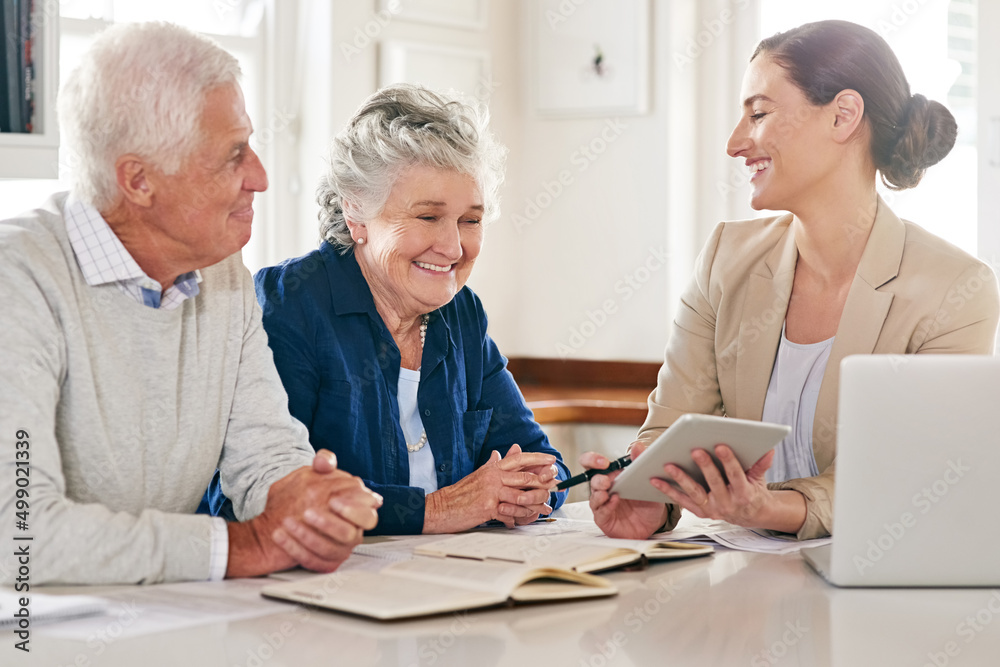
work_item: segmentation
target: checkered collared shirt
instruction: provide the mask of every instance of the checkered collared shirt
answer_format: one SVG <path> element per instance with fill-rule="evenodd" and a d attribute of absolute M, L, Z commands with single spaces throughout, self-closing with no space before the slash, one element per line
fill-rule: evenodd
<path fill-rule="evenodd" d="M 189 272 L 179 276 L 165 292 L 159 283 L 144 272 L 124 246 L 98 211 L 93 207 L 71 196 L 66 203 L 65 217 L 69 239 L 87 284 L 93 286 L 115 282 L 120 289 L 138 302 L 150 307 L 170 310 L 179 307 L 184 300 L 195 296 L 200 292 L 199 284 L 202 279 L 199 271 Z"/>

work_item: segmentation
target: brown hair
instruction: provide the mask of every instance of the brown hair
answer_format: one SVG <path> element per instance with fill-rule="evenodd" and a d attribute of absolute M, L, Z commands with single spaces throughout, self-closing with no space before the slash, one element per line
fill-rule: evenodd
<path fill-rule="evenodd" d="M 806 24 L 762 40 L 751 57 L 751 62 L 761 53 L 768 55 L 787 72 L 790 79 L 814 105 L 827 105 L 844 89 L 856 90 L 864 101 L 864 113 L 871 130 L 871 155 L 885 185 L 894 190 L 910 188 L 918 184 L 927 168 L 942 160 L 954 146 L 958 126 L 952 114 L 940 103 L 928 100 L 922 95 L 912 95 L 900 63 L 884 39 L 868 28 L 845 21 L 828 20 Z"/>

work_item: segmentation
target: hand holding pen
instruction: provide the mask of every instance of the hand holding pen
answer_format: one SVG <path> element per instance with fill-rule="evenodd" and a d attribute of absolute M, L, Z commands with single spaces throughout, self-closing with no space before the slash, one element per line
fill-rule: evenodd
<path fill-rule="evenodd" d="M 667 517 L 667 508 L 663 503 L 629 500 L 625 500 L 616 494 L 610 493 L 610 489 L 619 471 L 608 471 L 613 462 L 601 455 L 594 452 L 586 452 L 580 458 L 581 465 L 591 473 L 590 496 L 589 504 L 594 516 L 594 520 L 604 533 L 611 537 L 633 539 L 645 539 L 663 525 Z M 637 441 L 630 445 L 630 456 L 626 457 L 631 461 L 637 459 L 645 450 L 648 444 Z"/>
<path fill-rule="evenodd" d="M 559 483 L 556 487 L 557 491 L 564 490 L 585 482 L 589 482 L 591 478 L 597 475 L 609 474 L 627 467 L 632 461 L 631 455 L 628 454 L 620 458 L 611 461 L 607 467 L 603 469 L 588 469 L 584 472 L 567 479 Z"/>

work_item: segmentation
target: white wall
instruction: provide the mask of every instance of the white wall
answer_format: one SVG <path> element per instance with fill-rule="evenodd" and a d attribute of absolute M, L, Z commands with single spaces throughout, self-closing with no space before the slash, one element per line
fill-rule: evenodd
<path fill-rule="evenodd" d="M 978 7 L 978 78 L 978 133 L 980 150 L 978 156 L 978 201 L 979 213 L 978 240 L 979 256 L 990 264 L 995 272 L 1000 273 L 1000 85 L 996 85 L 996 71 L 986 63 L 1000 63 L 1000 42 L 996 38 L 996 26 L 1000 26 L 1000 3 L 981 0 Z M 996 349 L 1000 352 L 1000 332 Z"/>
<path fill-rule="evenodd" d="M 668 178 L 667 72 L 665 41 L 654 37 L 667 29 L 665 13 L 653 7 L 651 87 L 651 113 L 645 115 L 570 119 L 541 118 L 533 108 L 529 88 L 531 81 L 531 2 L 522 2 L 517 52 L 520 56 L 520 138 L 508 169 L 510 183 L 502 217 L 490 231 L 490 264 L 500 264 L 509 276 L 505 284 L 487 282 L 489 275 L 473 277 L 474 288 L 482 292 L 492 316 L 490 329 L 508 355 L 552 357 L 568 353 L 578 358 L 659 358 L 666 324 L 669 281 L 667 263 L 661 258 L 672 250 L 667 234 Z"/>
<path fill-rule="evenodd" d="M 754 33 L 754 0 L 651 1 L 650 112 L 636 116 L 553 119 L 537 115 L 529 92 L 532 70 L 530 43 L 532 0 L 489 2 L 488 30 L 478 31 L 427 25 L 377 14 L 374 1 L 304 1 L 309 31 L 305 94 L 301 127 L 299 214 L 282 233 L 296 240 L 284 255 L 303 253 L 317 244 L 314 193 L 326 144 L 377 84 L 378 40 L 392 39 L 489 50 L 494 90 L 490 102 L 494 130 L 510 150 L 501 218 L 488 229 L 486 246 L 469 283 L 488 307 L 491 333 L 507 356 L 566 357 L 659 361 L 677 297 L 690 275 L 695 254 L 717 220 L 746 215 L 745 191 L 738 187 L 744 180 L 739 167 L 724 155 L 724 143 L 736 113 L 737 77 L 752 47 L 740 36 Z M 708 79 L 725 85 L 701 86 Z"/>
<path fill-rule="evenodd" d="M 995 271 L 1000 271 L 1000 86 L 994 85 L 997 73 L 989 64 L 1000 62 L 1000 40 L 996 39 L 996 26 L 1000 26 L 1000 3 L 981 1 L 979 5 L 978 73 L 980 82 L 978 86 L 979 100 L 978 118 L 979 156 L 979 239 L 980 256 L 991 263 Z"/>
<path fill-rule="evenodd" d="M 521 55 L 520 151 L 512 155 L 503 219 L 490 230 L 490 254 L 484 264 L 503 268 L 474 276 L 472 285 L 482 293 L 492 315 L 491 331 L 508 355 L 599 359 L 660 360 L 676 298 L 690 276 L 695 254 L 717 220 L 745 213 L 743 188 L 720 188 L 736 166 L 724 155 L 724 143 L 735 116 L 739 81 L 729 80 L 734 56 L 741 64 L 751 52 L 739 35 L 754 33 L 752 3 L 747 0 L 652 2 L 650 87 L 652 107 L 647 115 L 556 120 L 537 115 L 528 91 L 531 81 L 531 0 L 522 0 L 518 51 Z M 488 280 L 502 270 L 509 274 L 506 282 Z M 704 45 L 687 50 L 700 36 Z M 723 84 L 704 87 L 705 79 Z"/>

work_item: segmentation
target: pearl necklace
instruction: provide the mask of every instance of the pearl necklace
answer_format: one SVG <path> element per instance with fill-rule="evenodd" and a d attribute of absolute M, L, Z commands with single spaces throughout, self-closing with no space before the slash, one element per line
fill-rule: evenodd
<path fill-rule="evenodd" d="M 426 429 L 424 429 L 418 442 L 413 444 L 406 443 L 406 448 L 409 453 L 414 453 L 420 451 L 427 443 L 427 438 Z M 420 332 L 421 354 L 424 348 L 428 323 L 429 321 L 429 314 L 424 313 L 421 317 Z"/>

